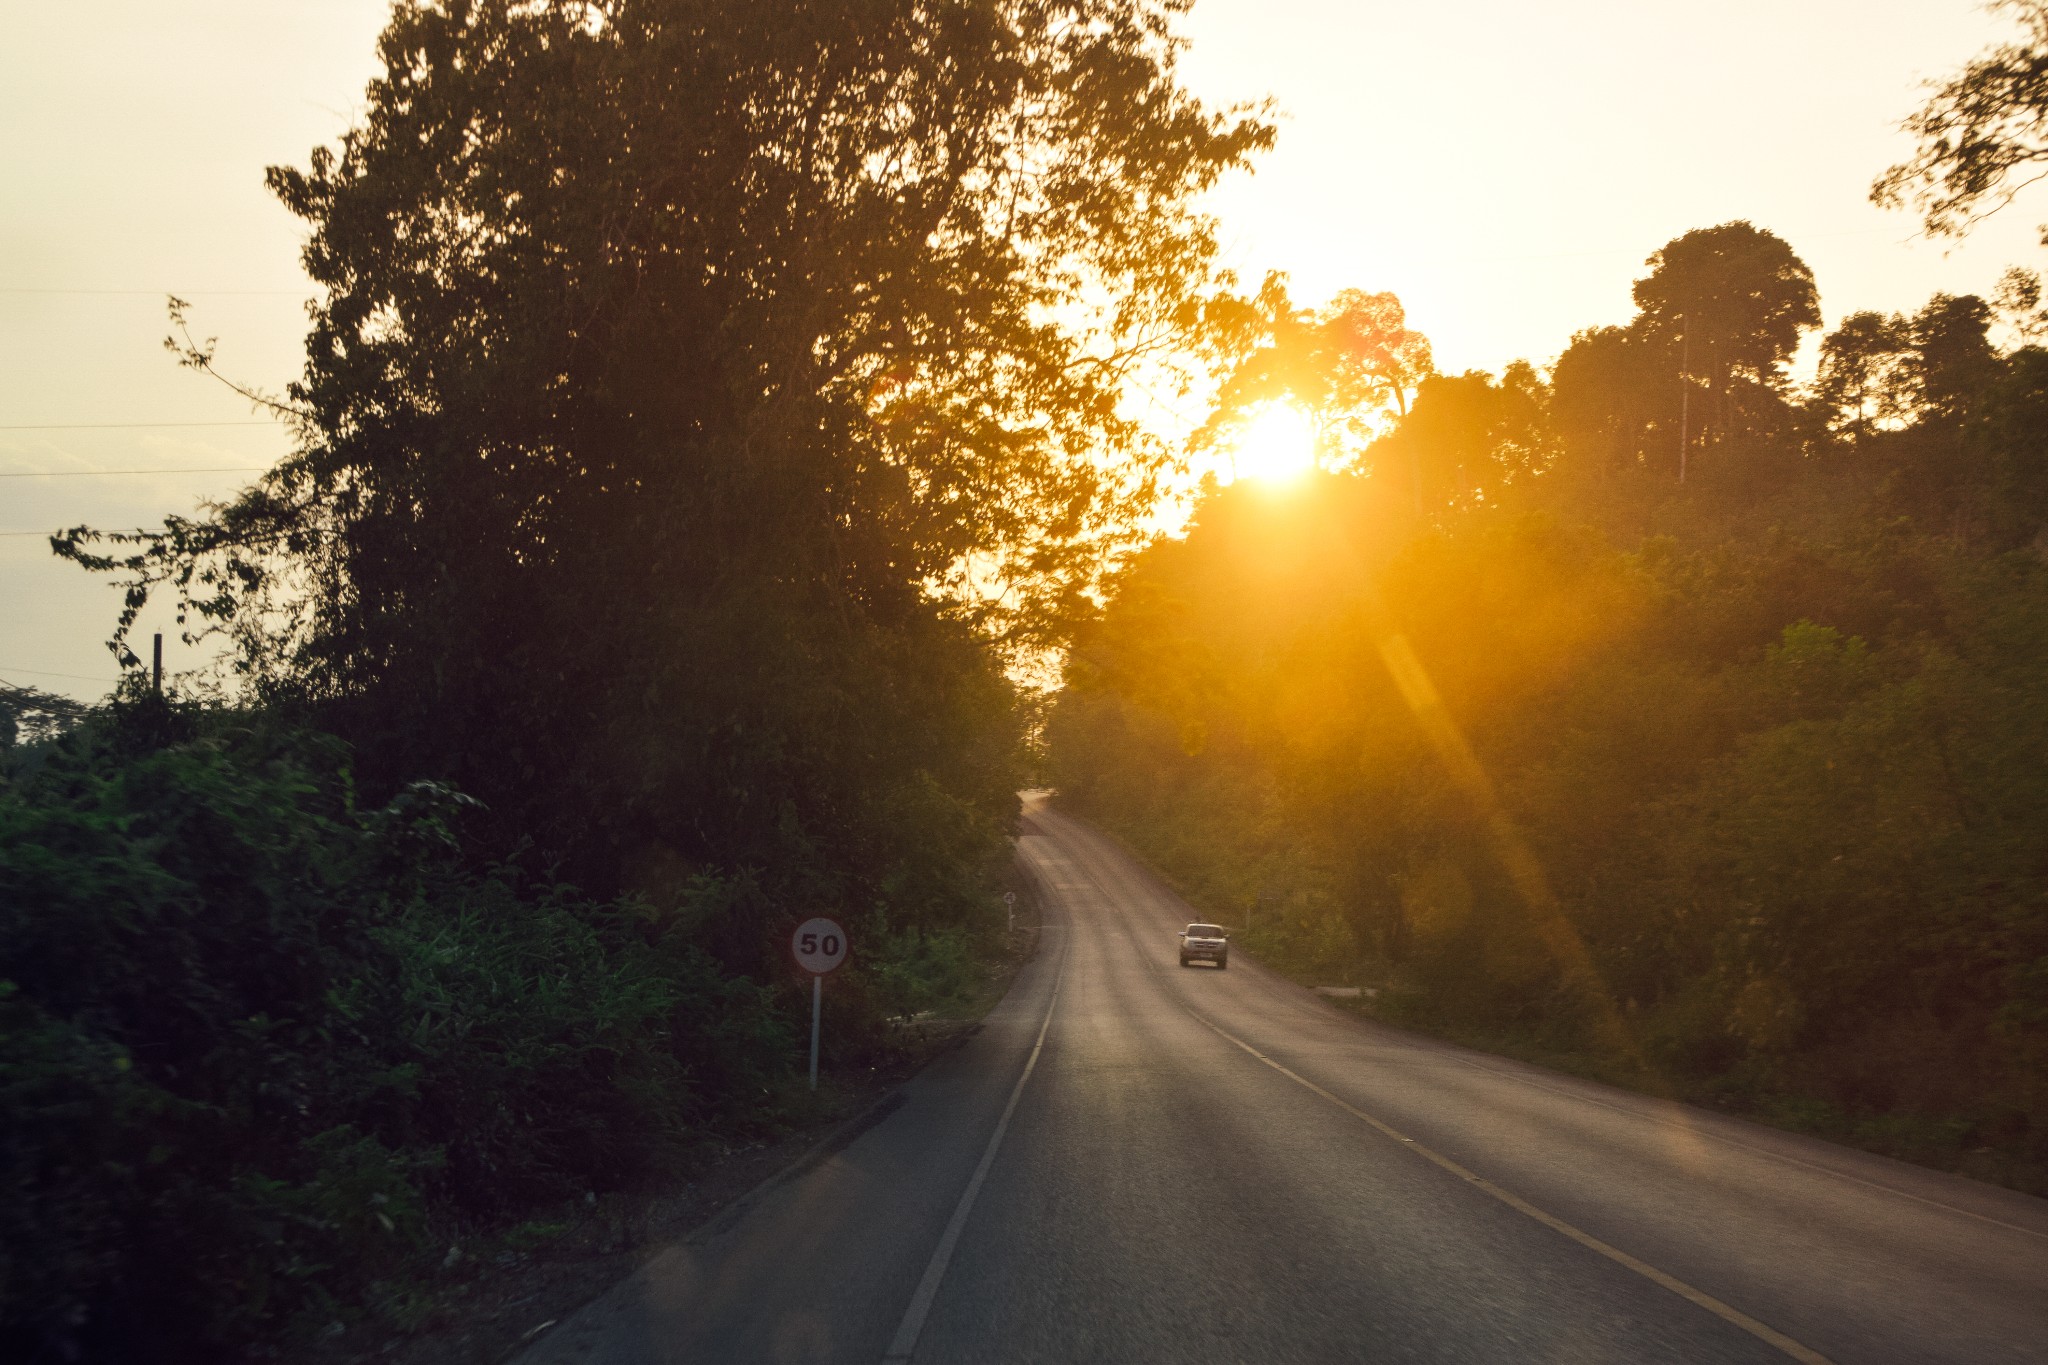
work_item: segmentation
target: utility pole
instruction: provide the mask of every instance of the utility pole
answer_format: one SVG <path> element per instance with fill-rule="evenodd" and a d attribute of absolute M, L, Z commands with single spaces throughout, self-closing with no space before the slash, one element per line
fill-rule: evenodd
<path fill-rule="evenodd" d="M 152 673 L 154 694 L 160 697 L 162 693 L 163 671 L 163 635 L 159 632 L 153 636 L 153 666 Z"/>

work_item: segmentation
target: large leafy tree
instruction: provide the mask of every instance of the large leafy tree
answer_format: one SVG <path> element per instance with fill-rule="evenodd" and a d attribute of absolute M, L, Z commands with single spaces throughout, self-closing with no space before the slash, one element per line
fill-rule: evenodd
<path fill-rule="evenodd" d="M 1632 291 L 1639 313 L 1626 327 L 1591 328 L 1576 335 L 1555 366 L 1551 407 L 1568 481 L 1593 486 L 1624 470 L 1681 480 L 1701 453 L 1735 436 L 1762 445 L 1788 424 L 1786 367 L 1803 333 L 1821 325 L 1818 297 L 1811 271 L 1783 239 L 1744 221 L 1689 231 L 1653 253 Z"/>
<path fill-rule="evenodd" d="M 1682 434 L 1688 443 L 1696 432 L 1712 442 L 1734 433 L 1768 429 L 1770 416 L 1781 407 L 1787 365 L 1803 333 L 1821 325 L 1817 288 L 1811 270 L 1782 238 L 1742 220 L 1684 233 L 1649 257 L 1650 272 L 1635 283 L 1632 294 L 1640 312 L 1633 326 L 1649 349 L 1664 352 L 1684 384 L 1698 399 L 1680 419 L 1691 429 Z"/>
<path fill-rule="evenodd" d="M 1583 329 L 1575 334 L 1552 368 L 1551 425 L 1568 458 L 1558 467 L 1558 476 L 1577 485 L 1600 486 L 1624 474 L 1636 471 L 1644 459 L 1646 437 L 1675 384 L 1660 358 L 1653 364 L 1639 335 L 1627 327 L 1609 326 Z"/>
<path fill-rule="evenodd" d="M 1920 414 L 1954 423 L 1966 420 L 1998 377 L 1999 357 L 1988 336 L 1994 313 L 1990 304 L 1976 295 L 1954 296 L 1938 292 L 1910 321 L 1915 363 L 1912 376 Z"/>
<path fill-rule="evenodd" d="M 1851 315 L 1822 340 L 1815 391 L 1832 427 L 1860 443 L 1874 431 L 1927 421 L 1951 430 L 1968 419 L 1997 380 L 2000 359 L 1988 336 L 1993 307 L 1978 296 L 1937 294 L 1912 317 L 1864 312 Z"/>
<path fill-rule="evenodd" d="M 1011 799 L 1013 723 L 990 632 L 1043 636 L 1112 540 L 1136 524 L 1168 453 L 1122 414 L 1124 379 L 1176 343 L 1211 272 L 1212 230 L 1190 200 L 1268 141 L 1251 114 L 1207 110 L 1177 84 L 1172 24 L 1186 0 L 873 0 L 827 5 L 726 0 L 404 0 L 392 16 L 361 124 L 304 169 L 273 169 L 271 187 L 311 228 L 305 263 L 320 287 L 302 378 L 281 401 L 302 437 L 294 454 L 229 506 L 108 555 L 79 533 L 59 547 L 90 565 L 128 573 L 132 605 L 168 586 L 197 620 L 234 630 L 262 687 L 311 704 L 359 744 L 372 779 L 432 771 L 481 791 L 506 821 L 607 870 L 642 860 L 867 869 L 871 886 L 901 880 L 900 840 L 963 845 Z"/>

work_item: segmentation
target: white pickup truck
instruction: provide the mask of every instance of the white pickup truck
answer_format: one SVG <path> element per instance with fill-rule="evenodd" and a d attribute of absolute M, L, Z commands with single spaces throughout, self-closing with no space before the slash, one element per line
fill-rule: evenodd
<path fill-rule="evenodd" d="M 1228 943 L 1225 929 L 1213 924 L 1195 923 L 1190 925 L 1181 933 L 1180 963 L 1183 968 L 1196 961 L 1211 961 L 1220 969 L 1228 969 Z"/>

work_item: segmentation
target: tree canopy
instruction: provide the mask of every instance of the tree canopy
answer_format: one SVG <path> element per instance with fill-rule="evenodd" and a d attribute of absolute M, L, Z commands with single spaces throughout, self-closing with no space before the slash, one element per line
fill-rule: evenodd
<path fill-rule="evenodd" d="M 304 375 L 279 402 L 301 436 L 295 453 L 227 507 L 108 554 L 82 529 L 61 543 L 80 562 L 128 575 L 132 605 L 168 587 L 194 621 L 231 629 L 260 688 L 308 703 L 365 749 L 374 776 L 429 771 L 462 781 L 552 847 L 678 845 L 701 857 L 772 861 L 928 779 L 980 810 L 1009 800 L 1001 737 L 1008 705 L 989 638 L 1044 639 L 1115 540 L 1135 526 L 1171 453 L 1122 411 L 1125 378 L 1181 339 L 1212 276 L 1213 230 L 1191 199 L 1270 140 L 1251 112 L 1206 110 L 1176 82 L 1178 0 L 766 7 L 736 0 L 449 0 L 397 8 L 359 127 L 269 184 L 311 230 L 305 265 L 326 294 L 314 310 Z"/>
<path fill-rule="evenodd" d="M 1516 361 L 1498 379 L 1482 371 L 1425 377 L 1417 387 L 1412 409 L 1371 447 L 1374 467 L 1394 482 L 1412 484 L 1418 506 L 1439 511 L 1499 500 L 1508 486 L 1537 475 L 1547 466 L 1552 444 L 1544 419 L 1545 384 L 1533 365 Z"/>
<path fill-rule="evenodd" d="M 1914 155 L 1884 171 L 1872 184 L 1871 200 L 1885 207 L 1913 207 L 1921 213 L 1924 229 L 1934 236 L 1962 237 L 1977 221 L 2008 206 L 2022 190 L 2048 174 L 2048 0 L 1992 0 L 1991 10 L 2011 16 L 2023 31 L 2019 40 L 1994 45 L 1945 81 L 1935 84 L 1928 102 L 1902 125 L 1917 140 Z"/>
<path fill-rule="evenodd" d="M 1224 444 L 1266 405 L 1290 401 L 1312 419 L 1325 462 L 1337 467 L 1356 459 L 1386 416 L 1405 414 L 1418 385 L 1435 371 L 1430 346 L 1425 335 L 1408 327 L 1404 306 L 1394 293 L 1343 289 L 1321 309 L 1298 307 L 1291 300 L 1285 275 L 1273 272 L 1250 300 L 1224 296 L 1208 301 L 1204 314 L 1212 325 L 1204 341 L 1211 360 L 1222 373 L 1213 410 L 1190 441 L 1197 451 Z"/>
<path fill-rule="evenodd" d="M 1624 470 L 1685 476 L 1696 455 L 1735 437 L 1764 437 L 1788 426 L 1788 363 L 1803 333 L 1821 325 L 1818 296 L 1811 271 L 1783 239 L 1744 220 L 1683 233 L 1647 258 L 1648 271 L 1632 287 L 1638 313 L 1625 328 L 1591 328 L 1576 334 L 1553 368 L 1559 430 L 1570 433 L 1571 474 L 1598 481 Z"/>
<path fill-rule="evenodd" d="M 1635 282 L 1632 293 L 1640 311 L 1634 326 L 1646 344 L 1675 358 L 1681 385 L 1696 389 L 1702 401 L 1696 419 L 1713 439 L 1765 418 L 1786 385 L 1785 367 L 1803 334 L 1822 323 L 1813 273 L 1782 238 L 1742 220 L 1682 234 L 1650 257 L 1650 273 Z"/>

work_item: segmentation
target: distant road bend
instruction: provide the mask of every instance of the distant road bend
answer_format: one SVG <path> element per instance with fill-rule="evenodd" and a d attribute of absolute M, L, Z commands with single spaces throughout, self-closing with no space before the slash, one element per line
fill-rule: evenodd
<path fill-rule="evenodd" d="M 852 1141 L 736 1206 L 533 1345 L 521 1365 L 635 1365 L 678 1362 L 1370 1362 L 2048 1362 L 2048 1203 L 1408 1035 L 1352 1018 L 1241 956 L 1225 971 L 1177 966 L 1175 931 L 1197 916 L 1087 825 L 1034 803 L 1020 849 L 1049 893 L 1043 947 L 976 1037 L 923 1072 Z"/>

